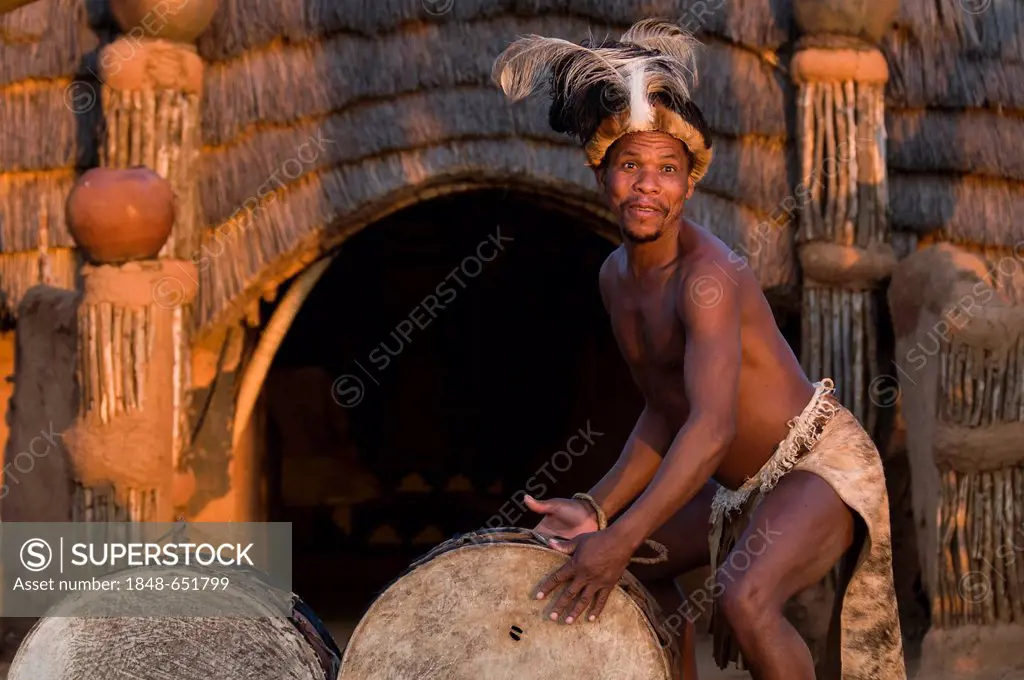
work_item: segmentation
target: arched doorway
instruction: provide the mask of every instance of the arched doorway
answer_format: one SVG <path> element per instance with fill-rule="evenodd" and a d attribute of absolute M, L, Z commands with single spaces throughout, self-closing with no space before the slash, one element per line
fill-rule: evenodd
<path fill-rule="evenodd" d="M 614 246 L 581 217 L 528 195 L 489 189 L 434 199 L 393 214 L 347 239 L 299 312 L 275 358 L 263 388 L 268 466 L 269 519 L 293 522 L 295 589 L 327 618 L 354 617 L 413 560 L 449 536 L 495 523 L 530 525 L 516 503 L 524 490 L 546 498 L 588 489 L 615 460 L 643 405 L 616 347 L 596 284 L 600 265 Z M 573 457 L 565 453 L 567 439 L 579 432 Z"/>

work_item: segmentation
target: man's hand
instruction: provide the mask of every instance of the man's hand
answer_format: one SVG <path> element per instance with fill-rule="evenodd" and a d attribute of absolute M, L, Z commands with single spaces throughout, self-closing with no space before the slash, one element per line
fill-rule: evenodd
<path fill-rule="evenodd" d="M 536 597 L 543 600 L 562 584 L 567 584 L 553 608 L 550 619 L 555 620 L 565 612 L 565 623 L 570 624 L 577 620 L 592 606 L 588 620 L 595 621 L 601 613 L 613 589 L 617 584 L 629 563 L 632 553 L 628 544 L 616 538 L 615 534 L 607 531 L 583 534 L 570 541 L 548 540 L 551 547 L 573 557 L 570 561 L 547 579 L 539 588 Z"/>
<path fill-rule="evenodd" d="M 571 539 L 581 534 L 598 531 L 598 523 L 596 515 L 588 503 L 579 500 L 563 499 L 553 499 L 545 501 L 539 501 L 526 494 L 524 499 L 527 508 L 536 513 L 545 515 L 544 519 L 533 530 L 548 537 L 561 537 L 567 539 Z"/>

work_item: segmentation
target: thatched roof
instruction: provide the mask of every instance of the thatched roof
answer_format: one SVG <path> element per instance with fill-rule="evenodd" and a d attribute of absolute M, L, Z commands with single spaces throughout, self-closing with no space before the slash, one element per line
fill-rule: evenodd
<path fill-rule="evenodd" d="M 78 170 L 96 164 L 95 127 L 102 114 L 94 103 L 99 91 L 82 83 L 72 84 L 82 69 L 83 58 L 98 45 L 106 29 L 97 0 L 38 0 L 0 15 L 0 121 L 4 121 L 4 134 L 0 135 L 0 317 L 11 318 L 27 288 L 44 281 L 59 287 L 74 288 L 78 260 L 64 220 L 64 202 Z"/>
<path fill-rule="evenodd" d="M 983 177 L 1010 179 L 1024 181 L 1024 154 L 1010 153 L 1024 141 L 1024 116 L 1002 114 L 993 110 L 971 109 L 954 111 L 935 109 L 902 109 L 888 112 L 886 121 L 888 137 L 888 167 L 891 172 L 968 173 Z"/>
<path fill-rule="evenodd" d="M 521 188 L 599 221 L 604 215 L 579 149 L 548 129 L 543 98 L 509 106 L 489 81 L 491 63 L 506 43 L 527 32 L 568 37 L 616 35 L 639 17 L 663 16 L 697 29 L 704 42 L 696 97 L 713 130 L 716 159 L 692 204 L 693 215 L 742 252 L 757 253 L 751 263 L 765 287 L 785 289 L 796 281 L 790 230 L 763 227 L 796 183 L 791 136 L 793 89 L 783 67 L 795 36 L 790 0 L 530 0 L 456 0 L 440 18 L 425 13 L 422 3 L 396 0 L 322 2 L 311 0 L 222 0 L 211 27 L 198 43 L 206 63 L 201 200 L 209 266 L 202 267 L 201 321 L 210 324 L 234 320 L 267 288 L 273 288 L 325 249 L 377 218 L 429 195 L 486 186 Z M 892 227 L 918 233 L 933 231 L 985 245 L 1016 243 L 1024 234 L 1012 218 L 1020 214 L 1024 167 L 1024 34 L 1024 3 L 992 0 L 986 11 L 968 15 L 961 4 L 986 0 L 924 0 L 903 3 L 897 24 L 883 42 L 893 77 L 886 93 Z M 44 241 L 53 281 L 73 285 L 74 253 L 63 219 L 63 201 L 79 169 L 95 165 L 100 110 L 82 103 L 100 92 L 87 72 L 95 69 L 96 47 L 114 35 L 106 0 L 38 0 L 0 16 L 0 120 L 14 120 L 17 134 L 0 135 L 0 287 L 9 314 L 26 288 L 44 277 L 39 253 Z M 275 190 L 248 229 L 230 231 L 232 217 L 273 179 Z M 316 136 L 329 140 L 295 172 L 297 149 Z"/>
<path fill-rule="evenodd" d="M 530 32 L 585 37 L 590 25 L 582 19 L 559 17 L 526 18 L 510 17 L 467 23 L 430 24 L 380 38 L 366 38 L 344 34 L 332 36 L 320 42 L 289 44 L 276 42 L 207 67 L 203 126 L 206 144 L 216 146 L 231 141 L 253 125 L 287 124 L 304 117 L 319 116 L 364 102 L 395 97 L 421 91 L 475 86 L 491 89 L 490 72 L 495 55 L 516 36 Z M 759 134 L 783 136 L 787 133 L 784 95 L 790 86 L 783 72 L 768 67 L 756 54 L 711 37 L 700 55 L 699 71 L 702 82 L 713 83 L 715 87 L 698 87 L 696 97 L 714 129 L 730 135 Z"/>
<path fill-rule="evenodd" d="M 1019 221 L 1024 209 L 1024 183 L 973 176 L 893 173 L 890 186 L 890 209 L 894 228 L 915 231 L 922 235 L 931 232 L 953 240 L 984 245 L 1014 246 L 1024 241 L 1024 225 Z"/>
<path fill-rule="evenodd" d="M 575 146 L 549 129 L 541 106 L 507 106 L 501 93 L 492 88 L 465 87 L 432 91 L 417 91 L 398 97 L 361 104 L 324 117 L 306 118 L 290 126 L 273 127 L 241 136 L 231 144 L 207 149 L 204 164 L 206 178 L 202 186 L 206 217 L 211 224 L 226 220 L 264 181 L 296 155 L 296 149 L 309 139 L 322 140 L 315 156 L 304 154 L 303 172 L 315 172 L 405 150 L 419 149 L 464 139 L 521 139 L 564 148 L 568 155 L 579 155 Z M 752 136 L 744 138 L 722 137 L 716 140 L 716 158 L 701 188 L 764 213 L 770 212 L 788 192 L 785 145 L 782 138 Z M 586 172 L 582 180 L 587 187 L 594 186 Z M 583 156 L 576 161 L 582 169 Z"/>
<path fill-rule="evenodd" d="M 494 57 L 509 42 L 527 32 L 575 38 L 621 32 L 639 16 L 657 12 L 648 1 L 642 13 L 630 3 L 583 3 L 541 2 L 537 11 L 513 13 L 515 2 L 456 2 L 451 14 L 432 22 L 408 3 L 384 2 L 362 11 L 308 15 L 297 0 L 252 11 L 233 13 L 229 2 L 199 46 L 207 61 L 203 206 L 207 224 L 220 226 L 311 138 L 334 140 L 302 166 L 301 175 L 285 185 L 241 238 L 208 239 L 209 250 L 219 253 L 222 239 L 230 255 L 214 258 L 199 305 L 202 323 L 211 324 L 237 316 L 263 291 L 295 273 L 305 259 L 387 212 L 421 198 L 424 193 L 479 186 L 512 186 L 565 197 L 599 213 L 594 179 L 577 147 L 548 128 L 543 97 L 510 106 L 489 80 Z M 731 15 L 723 10 L 706 16 L 708 29 L 699 69 L 701 80 L 716 86 L 699 88 L 697 96 L 716 135 L 716 160 L 694 203 L 695 215 L 733 245 L 758 255 L 752 263 L 766 287 L 785 286 L 796 281 L 791 250 L 745 243 L 748 237 L 788 193 L 790 165 L 785 142 L 788 78 L 755 51 L 767 41 L 782 42 L 784 31 L 771 17 L 785 15 L 767 4 Z M 667 16 L 681 16 L 677 3 L 663 2 L 661 8 Z M 749 40 L 747 48 L 723 38 Z"/>
<path fill-rule="evenodd" d="M 1016 0 L 917 0 L 913 2 L 902 2 L 896 28 L 884 38 L 883 47 L 888 55 L 893 74 L 890 95 L 892 104 L 902 107 L 972 108 L 998 105 L 1009 109 L 1024 110 L 1024 46 L 1024 5 Z"/>
<path fill-rule="evenodd" d="M 902 3 L 897 25 L 882 44 L 889 57 L 892 79 L 887 93 L 892 227 L 990 246 L 1012 246 L 1024 240 L 1024 225 L 1018 220 L 1024 205 L 1024 25 L 1024 4 L 1018 1 L 964 0 L 924 0 Z"/>
<path fill-rule="evenodd" d="M 221 6 L 210 29 L 200 40 L 200 49 L 206 59 L 221 61 L 281 40 L 291 43 L 320 40 L 332 35 L 379 38 L 392 34 L 409 34 L 432 24 L 463 24 L 485 19 L 498 20 L 530 15 L 539 17 L 574 18 L 594 27 L 594 35 L 603 35 L 606 29 L 618 30 L 640 17 L 659 16 L 678 20 L 682 25 L 755 49 L 775 49 L 791 38 L 792 11 L 789 0 L 747 0 L 741 4 L 719 0 L 532 0 L 528 4 L 518 0 L 457 0 L 443 17 L 429 17 L 421 3 L 404 0 L 375 0 L 371 2 L 311 2 L 307 0 L 221 0 Z"/>

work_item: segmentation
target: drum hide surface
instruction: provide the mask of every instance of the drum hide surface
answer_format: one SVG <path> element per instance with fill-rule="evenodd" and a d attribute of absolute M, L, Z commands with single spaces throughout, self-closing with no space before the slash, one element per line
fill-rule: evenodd
<path fill-rule="evenodd" d="M 344 655 L 339 680 L 564 680 L 572 677 L 599 680 L 654 680 L 671 678 L 667 658 L 652 627 L 641 607 L 619 587 L 614 589 L 598 622 L 552 622 L 549 617 L 557 595 L 535 600 L 538 585 L 567 561 L 567 557 L 544 547 L 513 542 L 463 546 L 441 554 L 419 565 L 390 586 L 373 604 L 354 631 Z"/>

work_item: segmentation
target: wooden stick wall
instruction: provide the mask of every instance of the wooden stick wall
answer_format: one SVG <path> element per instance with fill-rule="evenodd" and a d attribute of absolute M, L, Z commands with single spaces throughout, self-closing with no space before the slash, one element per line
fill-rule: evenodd
<path fill-rule="evenodd" d="M 799 83 L 797 114 L 798 137 L 802 183 L 795 189 L 795 198 L 801 204 L 799 238 L 801 245 L 817 241 L 864 249 L 890 241 L 886 216 L 887 194 L 884 145 L 884 84 L 858 82 L 851 80 Z M 871 402 L 869 388 L 878 374 L 878 304 L 875 299 L 878 280 L 853 281 L 843 285 L 817 282 L 804 274 L 801 362 L 813 381 L 829 376 L 835 381 L 837 398 L 874 434 L 878 406 Z"/>
<path fill-rule="evenodd" d="M 1007 459 L 996 469 L 959 471 L 945 463 L 940 466 L 941 494 L 937 515 L 938 569 L 935 592 L 931 593 L 933 625 L 944 628 L 972 624 L 1024 623 L 1024 466 Z M 995 425 L 1024 421 L 1024 337 L 1019 337 L 1010 346 L 997 350 L 955 342 L 944 343 L 939 355 L 939 371 L 936 421 L 979 431 Z"/>
<path fill-rule="evenodd" d="M 82 304 L 78 311 L 79 337 L 78 379 L 81 391 L 80 416 L 106 424 L 119 414 L 130 414 L 144 409 L 146 400 L 146 369 L 152 355 L 154 334 L 153 315 L 149 307 L 136 308 L 125 307 L 109 302 L 101 302 L 94 304 Z"/>

